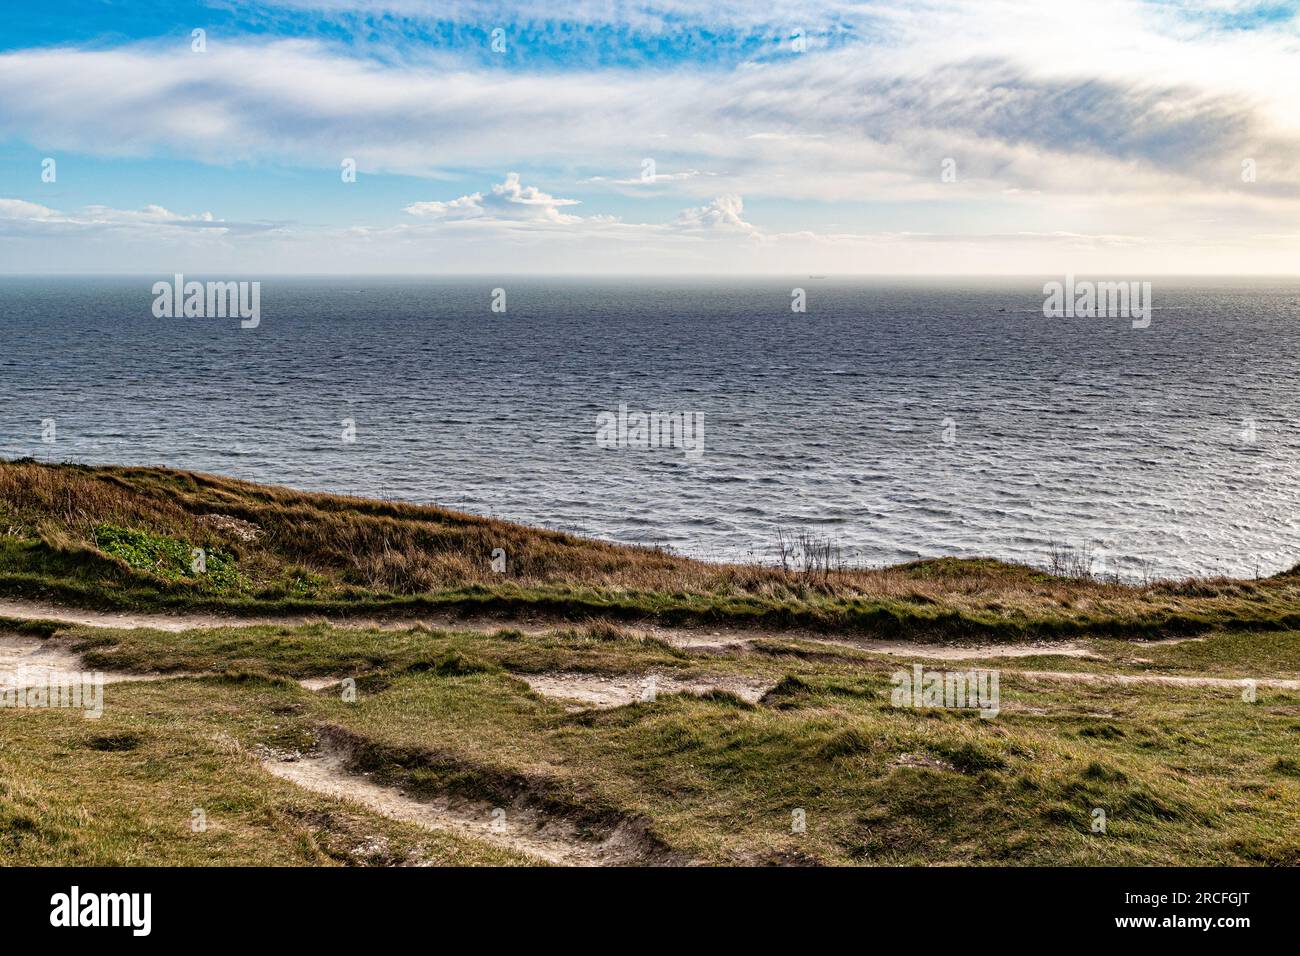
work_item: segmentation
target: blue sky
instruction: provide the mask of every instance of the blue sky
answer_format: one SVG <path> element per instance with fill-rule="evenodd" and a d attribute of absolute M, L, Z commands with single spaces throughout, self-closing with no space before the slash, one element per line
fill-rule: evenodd
<path fill-rule="evenodd" d="M 364 57 L 402 50 L 415 56 L 422 47 L 450 50 L 483 66 L 532 70 L 624 66 L 666 70 L 686 62 L 723 70 L 752 60 L 796 55 L 787 41 L 800 32 L 828 49 L 861 41 L 881 26 L 866 6 L 850 10 L 803 5 L 794 28 L 789 17 L 750 13 L 730 20 L 709 4 L 688 5 L 610 4 L 610 9 L 632 15 L 606 20 L 594 18 L 606 10 L 593 4 L 588 15 L 564 4 L 433 3 L 351 4 L 185 2 L 74 0 L 15 9 L 0 41 L 0 50 L 64 44 L 90 48 L 170 36 L 187 39 L 193 24 L 227 36 L 293 38 L 342 44 Z M 491 31 L 499 27 L 509 32 L 504 52 L 491 49 Z"/>
<path fill-rule="evenodd" d="M 405 273 L 513 272 L 918 273 L 1133 272 L 1296 273 L 1300 244 L 1300 22 L 1295 4 L 1244 0 L 933 0 L 793 3 L 573 0 L 512 4 L 475 0 L 284 0 L 264 3 L 56 2 L 12 7 L 0 32 L 0 272 L 322 272 L 343 261 L 354 271 Z M 355 182 L 340 175 L 345 160 L 356 162 Z"/>

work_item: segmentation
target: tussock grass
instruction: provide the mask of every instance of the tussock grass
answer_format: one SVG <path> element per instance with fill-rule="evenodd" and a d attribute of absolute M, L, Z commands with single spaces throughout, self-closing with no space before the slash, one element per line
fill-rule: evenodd
<path fill-rule="evenodd" d="M 160 469 L 55 465 L 26 461 L 0 462 L 0 594 L 124 609 L 218 610 L 234 614 L 302 613 L 407 614 L 458 612 L 582 621 L 612 628 L 644 620 L 688 626 L 726 625 L 770 629 L 852 630 L 879 636 L 929 640 L 1009 640 L 1090 636 L 1147 639 L 1219 629 L 1284 630 L 1300 626 L 1300 575 L 1291 573 L 1260 581 L 1217 579 L 1124 586 L 983 559 L 942 558 L 881 569 L 851 569 L 820 559 L 805 568 L 710 564 L 651 549 L 617 545 L 432 507 L 305 493 L 207 475 Z M 208 574 L 193 574 L 177 562 L 194 547 L 215 557 Z M 493 572 L 490 556 L 499 547 L 507 554 L 507 572 Z"/>

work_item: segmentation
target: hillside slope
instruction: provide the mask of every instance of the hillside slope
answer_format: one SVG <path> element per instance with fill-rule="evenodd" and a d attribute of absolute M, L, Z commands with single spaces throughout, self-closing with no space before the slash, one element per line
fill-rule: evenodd
<path fill-rule="evenodd" d="M 719 624 L 831 630 L 928 640 L 1052 638 L 1085 635 L 1149 637 L 1199 633 L 1217 627 L 1274 630 L 1300 626 L 1300 576 L 1290 573 L 1258 581 L 1215 579 L 1132 586 L 1066 577 L 990 560 L 941 558 L 883 569 L 838 568 L 817 557 L 817 541 L 796 552 L 786 568 L 704 563 L 651 549 L 617 545 L 434 507 L 311 493 L 168 469 L 48 465 L 26 460 L 0 463 L 0 594 L 91 607 L 151 610 L 204 608 L 241 616 L 274 613 L 378 614 L 443 610 L 581 620 L 595 617 L 689 625 Z"/>

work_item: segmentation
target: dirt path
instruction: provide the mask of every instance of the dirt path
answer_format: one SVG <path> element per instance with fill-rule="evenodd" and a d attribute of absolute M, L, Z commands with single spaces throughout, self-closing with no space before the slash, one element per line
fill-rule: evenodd
<path fill-rule="evenodd" d="M 459 617 L 451 615 L 420 615 L 411 617 L 330 619 L 323 615 L 293 615 L 277 617 L 240 618 L 208 613 L 185 614 L 109 612 L 68 608 L 45 603 L 0 598 L 0 618 L 53 621 L 73 625 L 108 628 L 147 628 L 168 632 L 225 627 L 258 626 L 294 626 L 329 621 L 334 627 L 402 630 L 419 625 L 438 629 L 465 630 L 488 634 L 508 627 L 534 636 L 568 626 L 561 622 L 529 623 L 483 617 Z M 678 648 L 706 653 L 742 650 L 756 641 L 785 639 L 848 648 L 874 654 L 940 660 L 961 660 L 1039 656 L 1094 657 L 1086 646 L 1075 642 L 996 644 L 966 646 L 878 640 L 795 631 L 770 631 L 718 628 L 702 629 L 674 628 L 650 625 L 641 627 L 627 626 L 623 630 L 663 641 Z"/>
<path fill-rule="evenodd" d="M 1126 685 L 1143 684 L 1176 687 L 1219 687 L 1240 690 L 1249 682 L 1258 687 L 1266 687 L 1289 690 L 1300 690 L 1300 680 L 1294 679 L 1252 678 L 1226 678 L 1222 677 L 1144 674 L 1126 674 L 1082 672 L 1023 671 L 1005 671 L 1007 675 L 1043 680 L 1083 683 Z"/>
<path fill-rule="evenodd" d="M 261 624 L 296 624 L 307 623 L 308 619 L 303 617 L 268 618 L 236 618 L 212 614 L 187 613 L 183 614 L 112 612 L 68 608 L 44 603 L 0 598 L 0 617 L 32 621 L 39 620 L 94 627 L 131 629 L 144 628 L 172 632 L 196 629 L 232 626 L 251 626 Z"/>
<path fill-rule="evenodd" d="M 573 710 L 614 708 L 638 701 L 652 700 L 654 695 L 686 692 L 700 694 L 713 690 L 729 692 L 752 704 L 757 704 L 764 694 L 774 685 L 770 682 L 753 680 L 731 675 L 718 675 L 690 680 L 681 680 L 654 673 L 641 675 L 564 672 L 517 675 L 536 692 L 545 696 L 577 703 Z"/>
<path fill-rule="evenodd" d="M 699 652 L 741 650 L 758 640 L 787 639 L 845 647 L 871 654 L 933 660 L 1011 659 L 1035 656 L 1097 657 L 1086 646 L 1076 643 L 1033 643 L 962 646 L 835 637 L 801 632 L 766 632 L 732 629 L 697 630 L 652 626 L 625 630 Z M 195 629 L 265 625 L 294 626 L 328 620 L 320 616 L 235 618 L 214 614 L 117 613 L 67 608 L 39 602 L 0 599 L 0 617 L 23 620 L 46 620 L 81 626 L 112 628 L 147 628 L 171 632 Z M 555 673 L 523 676 L 538 693 L 598 707 L 615 707 L 641 698 L 648 675 L 609 677 L 599 674 Z M 0 682 L 12 684 L 18 672 L 41 675 L 81 670 L 80 657 L 68 648 L 26 635 L 0 635 Z M 1242 687 L 1245 678 L 1027 670 L 1009 672 L 1031 679 L 1084 683 L 1149 684 L 1169 686 Z M 412 618 L 332 621 L 333 626 L 395 630 L 416 626 L 492 633 L 505 627 L 541 635 L 564 624 L 526 624 L 482 618 L 421 616 Z M 712 688 L 730 691 L 752 702 L 763 696 L 759 685 L 733 676 L 681 681 L 656 675 L 657 690 L 666 693 L 685 691 L 700 693 Z M 196 674 L 138 674 L 105 672 L 105 682 L 156 680 L 168 677 L 203 676 Z M 1254 680 L 1255 686 L 1291 690 L 1300 689 L 1300 680 L 1263 678 Z M 336 678 L 305 678 L 299 682 L 309 690 L 319 690 L 338 682 Z"/>
<path fill-rule="evenodd" d="M 399 790 L 373 782 L 362 775 L 347 772 L 343 754 L 330 752 L 293 759 L 271 758 L 261 764 L 271 774 L 312 792 L 355 803 L 384 817 L 412 823 L 429 830 L 451 832 L 525 854 L 541 862 L 567 866 L 634 865 L 644 860 L 636 835 L 622 826 L 601 842 L 580 839 L 573 828 L 561 820 L 548 819 L 528 809 L 494 807 L 487 803 L 442 799 L 435 801 L 418 800 Z"/>
<path fill-rule="evenodd" d="M 24 635 L 0 635 L 0 687 L 31 687 L 49 683 L 52 676 L 79 674 L 86 671 L 80 655 L 71 650 L 67 645 Z M 105 684 L 127 682 L 152 681 L 171 678 L 200 676 L 190 673 L 134 673 L 107 671 L 95 671 Z"/>

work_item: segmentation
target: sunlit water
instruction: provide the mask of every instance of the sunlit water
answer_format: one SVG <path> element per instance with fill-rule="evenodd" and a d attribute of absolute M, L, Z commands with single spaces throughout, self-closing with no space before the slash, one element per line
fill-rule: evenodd
<path fill-rule="evenodd" d="M 1053 542 L 1095 551 L 1097 570 L 1126 576 L 1273 573 L 1300 561 L 1297 400 L 1300 347 L 1300 282 L 1156 280 L 1151 328 L 1134 330 L 1126 319 L 1045 319 L 1041 279 L 923 283 L 798 279 L 748 282 L 480 280 L 262 279 L 261 325 L 244 331 L 235 319 L 154 319 L 151 276 L 134 279 L 0 279 L 0 455 L 62 461 L 168 465 L 299 487 L 428 502 L 712 558 L 771 559 L 779 530 L 808 530 L 837 540 L 847 561 L 877 565 L 936 555 L 987 555 L 1044 564 Z M 622 404 L 633 410 L 703 413 L 704 456 L 693 462 L 679 449 L 598 448 L 595 417 Z M 808 312 L 791 312 L 791 287 L 807 290 Z M 495 287 L 506 289 L 506 313 L 489 310 Z M 54 443 L 41 440 L 46 419 L 55 421 Z M 344 419 L 355 421 L 355 442 L 344 441 Z"/>

